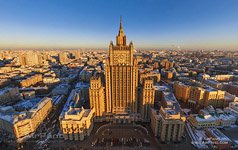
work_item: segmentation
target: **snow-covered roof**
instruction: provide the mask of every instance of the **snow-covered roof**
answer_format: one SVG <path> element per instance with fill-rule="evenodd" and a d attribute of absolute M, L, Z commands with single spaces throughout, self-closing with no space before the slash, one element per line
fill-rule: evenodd
<path fill-rule="evenodd" d="M 51 98 L 46 97 L 42 99 L 38 98 L 39 99 L 33 99 L 25 101 L 20 102 L 12 107 L 7 106 L 4 108 L 0 109 L 3 110 L 7 111 L 7 110 L 11 109 L 13 110 L 9 111 L 6 113 L 2 111 L 1 113 L 0 111 L 0 119 L 4 120 L 12 124 L 16 123 L 18 121 L 27 118 L 32 116 L 30 115 L 33 115 L 44 106 L 47 102 L 51 100 Z M 23 109 L 21 110 L 23 111 L 15 111 L 18 109 L 23 108 L 21 107 L 29 109 L 27 111 Z M 32 102 L 33 101 L 35 102 Z"/>
<path fill-rule="evenodd" d="M 208 128 L 207 130 L 214 136 L 217 138 L 217 141 L 222 141 L 231 142 L 231 140 L 225 135 L 220 131 L 218 129 L 214 128 Z"/>

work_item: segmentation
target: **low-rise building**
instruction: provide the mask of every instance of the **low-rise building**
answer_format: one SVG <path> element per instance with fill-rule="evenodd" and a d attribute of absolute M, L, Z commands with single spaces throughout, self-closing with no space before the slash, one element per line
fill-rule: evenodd
<path fill-rule="evenodd" d="M 229 138 L 220 131 L 218 129 L 214 128 L 207 128 L 206 130 L 205 128 L 205 133 L 209 139 L 210 139 L 212 143 L 215 147 L 213 148 L 221 150 L 226 150 L 231 148 L 232 142 Z"/>
<path fill-rule="evenodd" d="M 20 142 L 25 139 L 28 138 L 35 132 L 39 125 L 40 125 L 50 112 L 52 108 L 52 102 L 51 98 L 46 97 L 41 100 L 29 110 L 20 112 L 16 111 L 13 106 L 9 106 L 3 107 L 0 108 L 0 122 L 1 134 L 5 135 L 3 140 L 7 141 L 10 140 L 15 140 L 18 142 Z"/>
<path fill-rule="evenodd" d="M 93 128 L 93 122 L 94 112 L 94 108 L 92 109 L 77 108 L 74 108 L 70 107 L 68 111 L 64 113 L 64 115 L 60 120 L 60 124 L 61 130 L 63 134 L 65 140 L 80 140 L 80 141 L 84 140 L 86 136 L 89 136 Z"/>
<path fill-rule="evenodd" d="M 154 95 L 155 99 L 154 101 L 156 105 L 158 103 L 162 100 L 163 92 L 164 91 L 169 91 L 170 90 L 169 86 L 166 86 L 154 85 L 155 93 L 155 97 Z"/>
<path fill-rule="evenodd" d="M 48 76 L 43 78 L 43 83 L 46 84 L 50 84 L 59 83 L 60 81 L 60 79 L 56 77 Z"/>
<path fill-rule="evenodd" d="M 182 101 L 187 103 L 190 108 L 200 109 L 201 108 L 207 107 L 210 105 L 211 105 L 216 108 L 223 108 L 225 105 L 226 107 L 226 101 L 229 101 L 229 97 L 225 96 L 225 91 L 219 90 L 209 87 L 201 87 L 201 85 L 189 85 L 177 82 L 175 82 L 174 86 L 176 98 Z"/>
<path fill-rule="evenodd" d="M 234 76 L 235 75 L 231 75 L 225 74 L 227 75 L 216 75 L 215 78 L 217 81 L 232 81 Z"/>
<path fill-rule="evenodd" d="M 202 110 L 201 109 L 200 114 L 193 114 L 188 117 L 188 119 L 192 125 L 198 129 L 204 128 L 217 127 L 228 127 L 236 124 L 237 117 L 228 112 L 224 111 L 220 110 L 222 109 L 217 109 L 216 111 L 212 111 Z"/>
<path fill-rule="evenodd" d="M 22 80 L 20 83 L 21 87 L 28 87 L 32 85 L 34 85 L 39 82 L 43 81 L 42 74 L 36 74 L 32 76 L 31 76 L 26 79 Z"/>
<path fill-rule="evenodd" d="M 19 89 L 17 87 L 13 88 L 7 88 L 9 87 L 5 88 L 1 90 L 0 91 L 0 105 L 10 104 L 15 102 L 21 99 L 20 92 L 19 94 Z"/>
<path fill-rule="evenodd" d="M 208 80 L 204 80 L 203 82 L 208 85 L 214 88 L 218 89 L 222 89 L 223 84 L 215 80 L 209 79 Z"/>
<path fill-rule="evenodd" d="M 82 89 L 80 85 L 80 89 L 77 85 L 78 88 L 72 90 L 69 96 L 68 97 L 63 109 L 59 118 L 61 130 L 62 134 L 63 133 L 65 141 L 66 140 L 84 140 L 85 136 L 89 136 L 93 127 L 93 119 L 95 115 L 95 110 L 94 108 L 90 109 L 85 109 L 81 106 L 84 101 L 85 100 L 81 99 L 82 93 L 81 91 Z"/>
<path fill-rule="evenodd" d="M 162 142 L 169 142 L 171 141 L 176 142 L 180 142 L 182 139 L 183 134 L 184 136 L 184 128 L 186 117 L 181 114 L 181 109 L 179 104 L 173 94 L 174 93 L 168 92 L 163 92 L 162 106 L 161 107 L 159 111 L 154 109 L 151 109 L 151 127 L 154 134 L 154 135 L 159 137 Z"/>
<path fill-rule="evenodd" d="M 70 87 L 70 85 L 68 84 L 61 84 L 59 85 L 53 89 L 51 93 L 53 94 L 51 95 L 67 95 L 69 91 Z"/>
<path fill-rule="evenodd" d="M 161 76 L 159 72 L 157 71 L 148 71 L 150 72 L 146 72 L 140 73 L 140 82 L 142 85 L 143 81 L 144 80 L 150 77 L 151 78 L 153 79 L 154 83 L 159 82 L 160 82 Z"/>
<path fill-rule="evenodd" d="M 224 109 L 225 111 L 230 113 L 236 117 L 237 118 L 236 123 L 238 122 L 238 101 L 234 101 L 234 102 L 229 103 L 229 107 L 227 107 Z"/>
<path fill-rule="evenodd" d="M 161 61 L 160 64 L 161 66 L 167 70 L 168 70 L 174 66 L 174 63 L 169 61 L 168 59 L 165 59 Z"/>
<path fill-rule="evenodd" d="M 35 98 L 35 91 L 23 91 L 22 94 L 24 99 L 30 99 Z"/>
<path fill-rule="evenodd" d="M 175 90 L 175 95 L 177 99 L 182 101 L 186 103 L 186 101 L 187 103 L 190 95 L 190 86 L 184 84 L 178 83 L 180 82 L 175 82 L 174 86 L 173 87 Z"/>

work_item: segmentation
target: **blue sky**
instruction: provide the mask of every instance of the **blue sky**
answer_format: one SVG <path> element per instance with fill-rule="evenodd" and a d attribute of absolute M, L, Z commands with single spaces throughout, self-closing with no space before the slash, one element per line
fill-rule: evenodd
<path fill-rule="evenodd" d="M 110 40 L 115 41 L 115 37 L 118 32 L 120 15 L 122 16 L 124 29 L 127 36 L 127 41 L 132 40 L 136 48 L 173 48 L 179 46 L 182 48 L 207 49 L 238 49 L 238 0 L 83 0 L 0 0 L 0 48 L 94 48 L 107 48 Z"/>

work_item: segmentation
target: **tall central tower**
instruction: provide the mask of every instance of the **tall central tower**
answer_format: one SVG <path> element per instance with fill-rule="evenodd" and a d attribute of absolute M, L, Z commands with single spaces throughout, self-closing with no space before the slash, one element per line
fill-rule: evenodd
<path fill-rule="evenodd" d="M 133 113 L 137 113 L 137 98 L 138 76 L 138 71 L 137 60 L 133 57 L 134 51 L 133 43 L 131 41 L 128 46 L 126 43 L 126 36 L 123 29 L 122 22 L 122 18 L 120 21 L 120 26 L 118 35 L 116 37 L 116 44 L 115 46 L 111 40 L 109 47 L 109 57 L 106 62 L 105 68 L 106 88 L 106 110 L 108 113 L 121 114 L 127 113 L 128 114 Z"/>

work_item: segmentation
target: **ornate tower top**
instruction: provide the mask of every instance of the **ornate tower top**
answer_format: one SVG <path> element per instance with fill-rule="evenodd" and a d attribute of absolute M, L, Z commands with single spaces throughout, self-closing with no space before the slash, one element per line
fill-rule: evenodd
<path fill-rule="evenodd" d="M 118 35 L 120 35 L 124 36 L 124 32 L 122 22 L 122 17 L 120 17 L 120 26 Z"/>
<path fill-rule="evenodd" d="M 116 42 L 118 43 L 115 43 L 119 46 L 125 46 L 126 44 L 126 37 L 124 33 L 122 22 L 122 17 L 120 17 L 120 25 L 119 32 L 116 38 Z"/>

